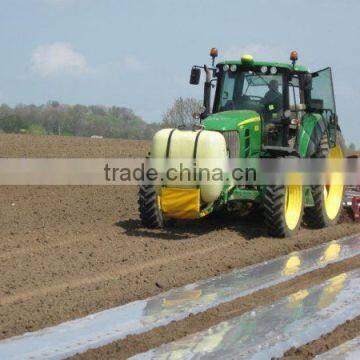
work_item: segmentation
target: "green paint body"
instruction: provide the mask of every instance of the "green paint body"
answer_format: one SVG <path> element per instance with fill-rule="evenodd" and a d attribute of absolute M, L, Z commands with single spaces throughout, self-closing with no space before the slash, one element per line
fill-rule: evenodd
<path fill-rule="evenodd" d="M 299 153 L 302 158 L 306 158 L 309 145 L 311 137 L 318 122 L 322 120 L 322 116 L 319 114 L 312 113 L 310 114 L 306 114 L 302 119 L 299 134 L 299 140 L 298 151 Z"/>
<path fill-rule="evenodd" d="M 224 132 L 231 131 L 238 131 L 239 143 L 245 145 L 240 147 L 240 158 L 252 158 L 260 156 L 261 146 L 261 123 L 260 116 L 256 111 L 240 110 L 235 110 L 233 111 L 227 111 L 214 114 L 207 117 L 203 123 L 205 129 L 207 130 Z"/>
<path fill-rule="evenodd" d="M 204 120 L 203 125 L 206 130 L 223 132 L 234 131 L 238 132 L 240 147 L 240 158 L 254 158 L 267 157 L 266 153 L 262 152 L 262 126 L 259 114 L 254 111 L 238 110 L 217 113 L 211 115 Z M 311 137 L 318 122 L 322 120 L 322 115 L 309 113 L 305 115 L 302 119 L 298 140 L 298 146 L 297 150 L 302 158 L 306 158 Z M 255 189 L 253 188 L 249 189 L 231 188 L 225 185 L 222 197 L 219 202 L 221 204 L 234 200 L 241 201 L 252 201 L 261 203 L 263 196 L 264 186 L 259 186 Z M 305 206 L 313 206 L 314 203 L 309 186 L 304 186 L 304 192 Z"/>

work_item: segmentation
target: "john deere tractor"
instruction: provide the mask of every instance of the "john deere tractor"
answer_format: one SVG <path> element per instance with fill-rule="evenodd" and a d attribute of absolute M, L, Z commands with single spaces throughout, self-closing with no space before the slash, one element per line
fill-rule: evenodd
<path fill-rule="evenodd" d="M 213 65 L 195 66 L 191 69 L 190 84 L 199 85 L 202 71 L 205 76 L 204 87 L 203 112 L 198 115 L 200 124 L 191 129 L 182 128 L 164 129 L 155 134 L 151 148 L 150 159 L 162 159 L 166 162 L 172 159 L 190 159 L 197 163 L 214 158 L 224 161 L 231 159 L 316 158 L 343 158 L 344 148 L 336 110 L 331 69 L 327 68 L 311 73 L 307 68 L 297 64 L 298 58 L 297 52 L 291 52 L 289 63 L 255 61 L 251 55 L 245 55 L 238 60 L 215 63 L 218 52 L 214 47 L 210 53 Z M 335 224 L 339 219 L 344 191 L 343 183 L 329 181 L 324 185 L 303 185 L 299 183 L 279 185 L 247 185 L 216 182 L 203 184 L 196 179 L 191 183 L 172 185 L 171 181 L 160 183 L 144 183 L 139 189 L 139 207 L 142 224 L 149 228 L 161 228 L 174 219 L 196 219 L 217 213 L 220 209 L 260 209 L 271 236 L 280 237 L 292 236 L 303 222 L 309 227 L 320 228 Z M 216 89 L 215 94 L 211 95 L 212 87 Z"/>

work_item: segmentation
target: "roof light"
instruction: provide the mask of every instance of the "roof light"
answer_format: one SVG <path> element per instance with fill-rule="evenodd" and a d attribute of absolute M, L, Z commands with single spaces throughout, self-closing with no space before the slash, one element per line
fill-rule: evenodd
<path fill-rule="evenodd" d="M 243 55 L 241 59 L 241 62 L 244 64 L 248 64 L 253 63 L 254 59 L 253 61 L 253 56 L 246 54 L 248 55 Z"/>
<path fill-rule="evenodd" d="M 218 56 L 218 49 L 216 48 L 212 48 L 210 51 L 210 56 L 215 58 L 216 57 Z"/>
<path fill-rule="evenodd" d="M 277 73 L 277 68 L 275 67 L 271 67 L 270 72 L 272 75 L 278 74 Z"/>
<path fill-rule="evenodd" d="M 210 55 L 212 59 L 212 65 L 214 68 L 215 64 L 215 59 L 218 55 L 218 51 L 217 48 L 212 48 L 210 51 Z"/>

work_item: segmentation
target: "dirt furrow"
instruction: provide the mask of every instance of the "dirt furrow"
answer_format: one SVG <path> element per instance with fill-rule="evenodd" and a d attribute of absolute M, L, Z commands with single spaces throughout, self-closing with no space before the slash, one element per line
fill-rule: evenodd
<path fill-rule="evenodd" d="M 179 255 L 175 255 L 169 258 L 168 256 L 156 258 L 156 259 L 143 263 L 138 264 L 119 269 L 113 269 L 102 273 L 98 273 L 82 278 L 76 278 L 60 283 L 58 283 L 52 286 L 36 288 L 30 291 L 16 293 L 13 295 L 5 296 L 0 299 L 0 306 L 9 305 L 20 301 L 24 302 L 33 297 L 43 297 L 51 295 L 55 293 L 64 291 L 66 289 L 74 289 L 88 286 L 103 282 L 111 281 L 123 276 L 138 272 L 146 271 L 152 268 L 165 266 L 171 262 L 178 262 L 192 256 L 206 256 L 209 252 L 220 251 L 232 244 L 224 243 L 212 247 L 185 252 Z"/>
<path fill-rule="evenodd" d="M 118 238 L 114 237 L 106 238 L 102 229 L 101 241 L 89 241 L 89 235 L 74 245 L 68 245 L 66 249 L 68 256 L 58 249 L 46 254 L 27 254 L 28 259 L 22 265 L 22 256 L 15 262 L 16 266 L 10 268 L 0 279 L 1 303 L 0 310 L 0 337 L 3 338 L 52 325 L 97 311 L 153 295 L 161 291 L 176 287 L 237 268 L 306 248 L 356 232 L 360 231 L 360 227 L 345 223 L 326 230 L 316 231 L 316 238 L 313 232 L 304 230 L 294 239 L 281 240 L 262 237 L 247 240 L 236 231 L 225 229 L 183 240 L 158 240 L 142 237 L 130 237 L 132 245 L 125 251 L 129 237 L 119 234 Z M 253 224 L 241 224 L 247 227 L 256 226 Z M 80 245 L 86 246 L 84 251 Z"/>
<path fill-rule="evenodd" d="M 352 320 L 349 320 L 345 323 L 339 326 L 333 331 L 305 345 L 298 348 L 293 348 L 286 352 L 281 359 L 284 360 L 309 360 L 320 354 L 328 351 L 342 344 L 359 336 L 360 334 L 360 316 L 359 316 Z"/>
<path fill-rule="evenodd" d="M 259 291 L 248 296 L 223 304 L 199 314 L 193 315 L 181 321 L 173 322 L 167 326 L 161 327 L 142 334 L 130 336 L 123 340 L 115 342 L 107 346 L 97 349 L 91 350 L 73 358 L 80 359 L 98 359 L 102 358 L 111 359 L 125 359 L 138 353 L 147 351 L 151 349 L 191 334 L 207 329 L 212 326 L 240 315 L 262 305 L 270 304 L 283 297 L 321 283 L 327 279 L 343 273 L 360 267 L 360 256 L 335 264 L 328 265 L 326 268 L 314 271 L 273 287 Z"/>

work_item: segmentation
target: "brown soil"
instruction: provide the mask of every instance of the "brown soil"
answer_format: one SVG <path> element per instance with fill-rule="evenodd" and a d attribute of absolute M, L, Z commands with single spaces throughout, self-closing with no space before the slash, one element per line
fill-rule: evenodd
<path fill-rule="evenodd" d="M 193 315 L 181 321 L 173 322 L 167 326 L 161 327 L 139 335 L 130 336 L 123 340 L 115 342 L 109 345 L 75 356 L 77 359 L 125 359 L 136 354 L 175 340 L 196 332 L 204 330 L 219 323 L 240 315 L 262 305 L 270 304 L 283 297 L 304 289 L 321 283 L 326 279 L 330 278 L 346 271 L 350 271 L 360 266 L 360 256 L 353 258 L 340 263 L 329 265 L 324 269 L 318 270 L 270 288 L 259 291 L 253 294 L 221 305 L 199 314 Z M 354 333 L 354 329 L 360 332 L 359 322 L 356 326 L 352 326 L 350 333 Z"/>
<path fill-rule="evenodd" d="M 291 360 L 304 360 L 313 359 L 317 355 L 328 351 L 338 346 L 343 343 L 353 339 L 360 335 L 360 315 L 358 317 L 339 326 L 333 331 L 325 335 L 320 338 L 301 347 L 297 348 L 293 348 L 288 351 L 284 355 L 282 359 Z"/>
<path fill-rule="evenodd" d="M 120 140 L 118 139 L 96 139 L 77 137 L 50 136 L 14 135 L 10 134 L 0 134 L 0 154 L 1 158 L 22 157 L 47 158 L 105 158 L 128 157 L 144 157 L 149 152 L 149 141 Z"/>
<path fill-rule="evenodd" d="M 136 188 L 115 186 L 101 187 L 82 186 L 64 187 L 4 187 L 0 193 L 0 274 L 0 339 L 56 324 L 137 299 L 147 297 L 165 290 L 240 267 L 256 263 L 294 251 L 308 248 L 327 241 L 360 231 L 360 224 L 355 224 L 346 218 L 342 223 L 329 229 L 312 231 L 304 228 L 292 239 L 273 239 L 268 237 L 260 219 L 240 219 L 235 216 L 190 222 L 180 222 L 170 229 L 152 231 L 143 228 L 138 220 Z M 58 137 L 40 137 L 21 135 L 0 135 L 0 157 L 109 157 L 142 156 L 147 153 L 149 146 L 148 142 Z"/>

